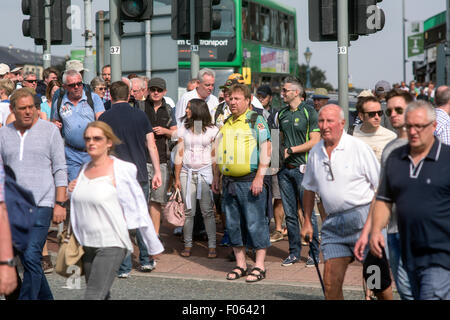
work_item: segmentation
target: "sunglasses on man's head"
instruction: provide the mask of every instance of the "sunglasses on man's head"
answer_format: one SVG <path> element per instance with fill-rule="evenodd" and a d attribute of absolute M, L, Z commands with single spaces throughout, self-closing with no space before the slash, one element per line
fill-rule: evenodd
<path fill-rule="evenodd" d="M 364 113 L 369 115 L 370 118 L 376 117 L 374 116 L 377 115 L 380 117 L 382 116 L 384 112 L 382 111 L 384 110 L 379 110 L 381 111 L 364 112 Z"/>
<path fill-rule="evenodd" d="M 81 86 L 84 84 L 81 82 L 76 82 L 78 83 L 67 84 L 68 87 L 73 88 L 78 87 L 76 86 Z"/>
<path fill-rule="evenodd" d="M 404 113 L 404 109 L 400 107 L 396 107 L 392 109 L 388 109 L 386 110 L 386 114 L 389 118 L 391 116 L 393 111 L 395 110 L 396 114 L 401 115 Z"/>

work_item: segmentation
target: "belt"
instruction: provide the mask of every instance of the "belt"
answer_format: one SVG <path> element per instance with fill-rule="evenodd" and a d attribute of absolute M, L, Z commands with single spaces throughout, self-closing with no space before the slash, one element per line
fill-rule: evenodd
<path fill-rule="evenodd" d="M 288 169 L 292 169 L 300 167 L 298 166 L 287 163 L 285 165 Z"/>

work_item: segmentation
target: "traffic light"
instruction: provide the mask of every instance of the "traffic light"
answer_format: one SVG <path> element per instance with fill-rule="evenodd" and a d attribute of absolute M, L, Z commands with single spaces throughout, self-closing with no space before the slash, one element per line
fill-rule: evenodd
<path fill-rule="evenodd" d="M 221 23 L 221 14 L 219 10 L 212 7 L 220 5 L 220 0 L 172 0 L 172 38 L 176 40 L 181 39 L 190 39 L 190 1 L 195 1 L 195 18 L 196 22 L 195 27 L 195 35 L 200 39 L 210 39 L 212 30 L 220 29 Z"/>
<path fill-rule="evenodd" d="M 129 21 L 140 22 L 151 19 L 153 14 L 153 0 L 120 0 L 120 21 Z"/>
<path fill-rule="evenodd" d="M 72 34 L 70 22 L 71 16 L 70 5 L 71 7 L 71 0 L 50 0 L 51 42 L 52 45 L 66 45 L 72 43 Z M 45 44 L 45 6 L 46 0 L 22 0 L 22 12 L 26 15 L 30 15 L 30 19 L 23 20 L 22 25 L 22 31 L 24 36 L 34 38 L 36 46 Z"/>
<path fill-rule="evenodd" d="M 349 39 L 352 41 L 358 40 L 359 35 L 367 35 L 379 31 L 384 28 L 385 18 L 384 11 L 375 4 L 383 0 L 348 0 L 348 23 Z M 338 32 L 337 27 L 337 0 L 309 0 L 309 36 L 311 41 L 337 41 L 337 36 Z"/>

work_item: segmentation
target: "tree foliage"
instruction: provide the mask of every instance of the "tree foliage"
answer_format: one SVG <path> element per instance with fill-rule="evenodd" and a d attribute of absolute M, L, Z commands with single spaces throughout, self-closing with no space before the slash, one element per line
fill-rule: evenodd
<path fill-rule="evenodd" d="M 324 88 L 328 90 L 329 91 L 333 91 L 333 87 L 330 83 L 326 82 L 327 79 L 324 71 L 315 66 L 314 66 L 310 68 L 310 79 L 312 88 Z M 306 85 L 307 64 L 303 64 L 298 66 L 298 78 Z"/>

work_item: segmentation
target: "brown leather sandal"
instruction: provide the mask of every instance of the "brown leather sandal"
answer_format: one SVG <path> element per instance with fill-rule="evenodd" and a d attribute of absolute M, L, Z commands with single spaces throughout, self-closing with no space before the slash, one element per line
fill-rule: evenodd
<path fill-rule="evenodd" d="M 212 259 L 217 258 L 217 253 L 215 248 L 209 248 L 208 255 L 206 256 L 210 259 Z"/>
<path fill-rule="evenodd" d="M 181 256 L 186 257 L 190 257 L 191 255 L 191 247 L 185 247 L 180 253 Z"/>

